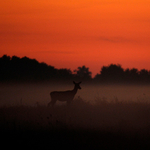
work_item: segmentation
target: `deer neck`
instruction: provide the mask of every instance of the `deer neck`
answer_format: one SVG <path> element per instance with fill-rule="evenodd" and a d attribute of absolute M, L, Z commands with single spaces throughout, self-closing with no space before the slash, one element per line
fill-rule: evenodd
<path fill-rule="evenodd" d="M 73 90 L 71 90 L 75 93 L 73 94 L 76 94 L 78 89 L 77 89 L 75 86 Z"/>

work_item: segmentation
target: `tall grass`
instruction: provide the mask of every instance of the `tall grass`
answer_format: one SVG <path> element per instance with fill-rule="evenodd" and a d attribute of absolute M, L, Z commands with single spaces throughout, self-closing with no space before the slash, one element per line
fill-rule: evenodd
<path fill-rule="evenodd" d="M 26 128 L 30 129 L 45 129 L 49 130 L 58 128 L 77 129 L 75 128 L 89 129 L 104 130 L 119 131 L 123 131 L 127 132 L 136 131 L 150 133 L 150 104 L 146 102 L 133 102 L 129 101 L 123 102 L 119 101 L 116 97 L 113 101 L 109 101 L 105 98 L 96 98 L 95 103 L 91 104 L 92 103 L 86 101 L 79 97 L 79 98 L 75 99 L 72 104 L 68 105 L 65 104 L 61 105 L 56 105 L 53 107 L 48 107 L 44 105 L 26 106 L 22 105 L 5 107 L 0 108 L 1 115 L 0 121 L 2 129 L 6 129 L 15 130 Z"/>
<path fill-rule="evenodd" d="M 123 102 L 118 100 L 117 96 L 111 101 L 104 97 L 96 97 L 94 103 L 88 102 L 79 97 L 69 105 L 64 104 L 60 105 L 56 105 L 53 107 L 48 107 L 44 105 L 37 104 L 33 106 L 22 105 L 22 104 L 14 106 L 4 106 L 0 108 L 0 129 L 1 137 L 6 136 L 6 140 L 28 140 L 33 142 L 36 138 L 43 148 L 43 143 L 49 144 L 48 146 L 52 147 L 52 143 L 55 147 L 59 144 L 65 143 L 66 145 L 71 144 L 73 147 L 79 145 L 79 148 L 83 147 L 92 148 L 112 149 L 113 146 L 116 149 L 128 149 L 129 147 L 133 149 L 136 148 L 136 149 L 140 148 L 147 147 L 150 139 L 150 104 L 146 102 L 142 102 L 140 101 L 136 102 L 130 101 Z"/>

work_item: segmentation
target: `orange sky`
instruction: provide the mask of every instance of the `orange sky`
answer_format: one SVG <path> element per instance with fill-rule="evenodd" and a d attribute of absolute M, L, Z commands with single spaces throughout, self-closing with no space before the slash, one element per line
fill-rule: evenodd
<path fill-rule="evenodd" d="M 12 56 L 15 55 L 21 57 L 25 56 L 36 59 L 40 62 L 44 62 L 57 68 L 67 68 L 73 70 L 79 66 L 86 65 L 94 75 L 99 72 L 103 65 L 108 65 L 112 63 L 117 64 L 121 64 L 123 68 L 138 68 L 139 70 L 143 68 L 150 70 L 150 0 L 73 0 L 8 0 L 6 1 L 0 1 L 0 57 L 5 54 Z"/>

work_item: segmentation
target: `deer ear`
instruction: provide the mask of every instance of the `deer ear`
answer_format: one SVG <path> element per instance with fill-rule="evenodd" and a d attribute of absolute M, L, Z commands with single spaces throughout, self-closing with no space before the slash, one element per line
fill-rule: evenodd
<path fill-rule="evenodd" d="M 74 80 L 73 82 L 75 84 L 76 84 Z"/>

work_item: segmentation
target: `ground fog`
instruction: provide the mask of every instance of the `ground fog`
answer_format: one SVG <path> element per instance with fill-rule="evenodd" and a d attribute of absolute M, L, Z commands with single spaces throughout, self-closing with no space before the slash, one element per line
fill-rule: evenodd
<path fill-rule="evenodd" d="M 35 140 L 43 146 L 43 142 L 49 145 L 54 145 L 63 144 L 82 147 L 93 148 L 112 149 L 112 147 L 116 149 L 139 149 L 149 147 L 150 133 L 150 91 L 150 86 L 136 86 L 106 85 L 101 86 L 81 84 L 82 89 L 78 91 L 73 101 L 69 106 L 64 103 L 57 102 L 54 107 L 47 107 L 47 104 L 50 100 L 50 91 L 57 90 L 64 90 L 73 89 L 73 83 L 67 85 L 49 84 L 14 84 L 8 85 L 4 84 L 0 86 L 0 131 L 3 138 L 11 141 L 14 140 L 29 141 L 33 143 Z"/>
<path fill-rule="evenodd" d="M 52 84 L 4 84 L 0 86 L 0 106 L 9 105 L 31 105 L 33 106 L 37 104 L 46 105 L 50 100 L 50 94 L 48 94 L 52 91 L 62 91 L 69 90 L 73 89 L 73 84 L 71 83 L 66 85 L 62 84 Z M 76 95 L 75 96 L 76 100 L 77 98 L 81 98 L 85 101 L 89 101 L 87 102 L 93 103 L 98 100 L 101 99 L 108 101 L 115 101 L 113 100 L 125 102 L 126 101 L 133 101 L 150 102 L 150 86 L 142 85 L 134 86 L 136 85 L 89 85 L 82 83 L 81 86 L 82 89 L 78 91 Z M 64 103 L 61 103 L 57 102 L 56 104 L 60 105 Z"/>

